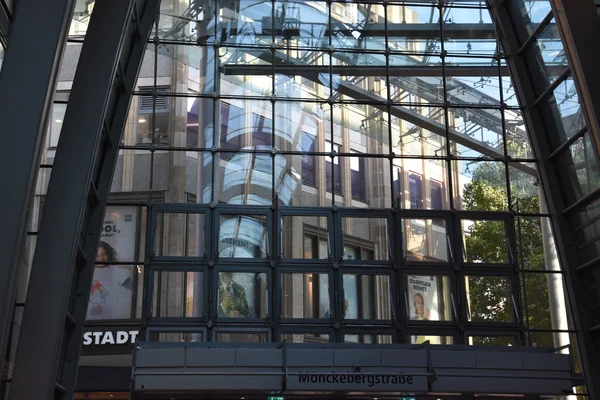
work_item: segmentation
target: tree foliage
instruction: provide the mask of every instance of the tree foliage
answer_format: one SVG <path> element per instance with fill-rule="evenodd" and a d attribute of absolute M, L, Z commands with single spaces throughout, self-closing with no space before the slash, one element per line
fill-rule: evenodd
<path fill-rule="evenodd" d="M 468 290 L 471 320 L 478 321 L 512 322 L 515 317 L 512 304 L 510 283 L 502 277 L 469 277 Z M 473 179 L 463 189 L 464 209 L 471 210 L 506 211 L 509 201 L 504 167 L 498 163 L 484 163 L 473 172 Z M 465 241 L 466 261 L 476 263 L 508 263 L 508 250 L 506 230 L 503 221 L 489 221 L 473 221 L 467 229 Z M 522 274 L 520 281 L 522 310 L 520 316 L 530 328 L 551 328 L 547 279 L 546 274 L 538 273 Z M 524 269 L 545 270 L 544 261 L 543 240 L 539 218 L 518 218 L 515 228 L 517 235 L 517 252 L 520 267 Z M 514 209 L 530 212 L 539 212 L 539 200 L 536 187 L 532 184 L 532 177 L 526 173 L 511 171 L 510 188 Z M 502 337 L 487 337 L 478 339 L 479 344 L 505 345 L 507 341 Z M 535 335 L 535 346 L 553 346 L 551 335 Z"/>

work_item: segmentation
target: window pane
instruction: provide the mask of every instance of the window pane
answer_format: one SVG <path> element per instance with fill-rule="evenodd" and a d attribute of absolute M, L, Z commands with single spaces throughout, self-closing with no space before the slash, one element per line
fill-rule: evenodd
<path fill-rule="evenodd" d="M 412 335 L 410 338 L 412 344 L 420 344 L 428 341 L 432 344 L 454 344 L 454 338 L 450 336 L 435 336 L 423 334 L 424 335 Z"/>
<path fill-rule="evenodd" d="M 392 318 L 391 307 L 391 295 L 390 280 L 388 275 L 347 274 L 343 274 L 344 304 L 344 315 L 345 319 L 375 319 L 379 320 Z"/>
<path fill-rule="evenodd" d="M 192 272 L 154 271 L 154 277 L 153 300 L 152 315 L 156 317 L 193 317 L 198 318 L 204 316 L 204 281 L 203 272 Z"/>
<path fill-rule="evenodd" d="M 467 263 L 499 263 L 504 264 L 508 263 L 507 239 L 505 227 L 503 221 L 489 220 L 462 220 L 462 226 L 464 237 L 464 258 Z"/>
<path fill-rule="evenodd" d="M 258 215 L 254 216 L 241 216 L 222 214 L 220 217 L 219 238 L 218 251 L 220 258 L 265 258 L 268 252 L 267 245 L 267 237 L 266 220 L 265 216 Z"/>
<path fill-rule="evenodd" d="M 466 293 L 468 304 L 468 321 L 474 321 L 497 322 L 512 322 L 514 318 L 513 302 L 512 301 L 510 281 L 508 277 L 486 276 L 465 276 Z"/>
<path fill-rule="evenodd" d="M 328 241 L 328 231 L 327 218 L 322 216 L 283 216 L 281 229 L 283 258 L 318 259 L 324 259 L 328 258 L 328 253 L 323 254 L 319 254 L 317 247 L 319 239 Z M 312 234 L 307 234 L 307 230 Z"/>
<path fill-rule="evenodd" d="M 320 318 L 327 319 L 331 318 L 329 284 L 329 278 L 328 274 L 322 273 L 284 273 L 281 275 L 282 295 L 282 309 L 284 318 Z"/>
<path fill-rule="evenodd" d="M 525 290 L 524 303 L 526 303 L 526 311 L 524 316 L 530 329 L 555 329 L 566 330 L 570 328 L 566 317 L 566 310 L 567 304 L 564 291 L 565 286 L 562 274 L 558 273 L 525 273 L 523 276 L 523 285 Z"/>
<path fill-rule="evenodd" d="M 169 342 L 173 343 L 184 342 L 203 342 L 203 334 L 198 332 L 151 332 L 150 337 L 150 342 Z"/>
<path fill-rule="evenodd" d="M 343 238 L 343 256 L 344 260 L 389 260 L 389 241 L 387 219 L 383 218 L 366 218 L 342 217 L 344 237 Z"/>
<path fill-rule="evenodd" d="M 220 332 L 216 334 L 216 342 L 242 343 L 263 343 L 267 342 L 267 333 L 228 333 Z"/>
<path fill-rule="evenodd" d="M 503 346 L 516 346 L 517 342 L 516 338 L 512 336 L 469 336 L 468 341 L 470 345 L 480 345 Z"/>
<path fill-rule="evenodd" d="M 322 334 L 300 333 L 299 334 L 293 333 L 287 333 L 281 335 L 281 341 L 284 341 L 288 343 L 329 343 L 329 334 Z"/>
<path fill-rule="evenodd" d="M 134 278 L 133 272 L 134 266 L 116 265 L 97 265 L 94 269 L 86 318 L 88 320 L 99 320 L 128 319 L 132 317 Z M 102 252 L 102 247 L 99 247 L 98 254 Z"/>
<path fill-rule="evenodd" d="M 450 281 L 448 276 L 427 276 L 411 275 L 406 277 L 408 290 L 407 295 L 407 307 L 410 320 L 415 321 L 448 321 L 452 320 L 452 313 Z"/>
<path fill-rule="evenodd" d="M 217 310 L 219 318 L 263 318 L 267 315 L 268 299 L 268 291 L 267 278 L 265 273 L 249 273 L 224 271 L 218 273 Z"/>
<path fill-rule="evenodd" d="M 381 335 L 359 334 L 344 334 L 344 343 L 379 344 L 392 344 L 392 335 Z"/>
<path fill-rule="evenodd" d="M 412 209 L 422 209 L 423 207 L 422 179 L 420 175 L 413 173 L 409 173 L 409 185 L 410 207 Z"/>
<path fill-rule="evenodd" d="M 409 260 L 414 261 L 448 261 L 448 249 L 446 225 L 446 221 L 442 219 L 408 219 L 403 221 L 404 235 L 404 251 Z"/>
<path fill-rule="evenodd" d="M 198 257 L 204 255 L 205 251 L 205 218 L 204 214 L 159 212 L 157 215 L 157 225 L 155 233 L 155 256 L 169 256 Z"/>

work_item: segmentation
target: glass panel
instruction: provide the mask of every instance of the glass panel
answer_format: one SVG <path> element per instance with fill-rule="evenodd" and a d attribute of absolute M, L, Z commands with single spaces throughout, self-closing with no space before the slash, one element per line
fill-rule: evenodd
<path fill-rule="evenodd" d="M 343 274 L 343 279 L 344 303 L 344 319 L 375 319 L 379 320 L 392 318 L 391 305 L 391 294 L 390 279 L 388 275 L 347 274 Z"/>
<path fill-rule="evenodd" d="M 128 262 L 142 259 L 136 254 L 138 237 L 144 236 L 145 232 L 138 232 L 138 226 L 140 218 L 139 207 L 135 206 L 106 206 L 100 239 L 97 251 L 96 261 L 109 263 L 114 262 Z"/>
<path fill-rule="evenodd" d="M 319 240 L 328 241 L 328 233 L 327 218 L 320 216 L 283 216 L 281 229 L 283 258 L 323 259 L 327 259 L 329 255 L 328 252 L 322 253 L 319 252 Z M 316 229 L 315 234 L 307 234 L 307 229 L 311 232 Z M 322 236 L 316 233 L 321 232 Z"/>
<path fill-rule="evenodd" d="M 526 303 L 526 310 L 525 315 L 529 329 L 557 329 L 566 330 L 570 328 L 567 319 L 567 304 L 564 291 L 565 286 L 562 274 L 558 273 L 524 273 L 523 277 L 525 293 L 524 299 Z"/>
<path fill-rule="evenodd" d="M 325 273 L 282 273 L 281 278 L 282 309 L 284 318 L 318 318 L 329 319 L 331 316 L 330 307 L 329 276 Z"/>
<path fill-rule="evenodd" d="M 160 158 L 165 156 L 166 152 L 159 151 L 155 152 L 154 160 L 151 151 L 139 150 L 123 150 L 121 149 L 117 158 L 114 172 L 111 184 L 111 192 L 148 192 L 150 189 L 150 171 L 153 170 L 151 165 L 154 161 L 154 169 L 157 166 L 156 161 L 160 161 Z M 159 189 L 164 187 L 164 184 L 158 184 L 160 180 L 160 174 L 155 172 L 153 179 L 153 189 Z"/>
<path fill-rule="evenodd" d="M 220 101 L 219 122 L 219 146 L 223 151 L 243 149 L 269 150 L 272 146 L 273 123 L 272 106 L 270 102 L 253 100 L 233 100 Z M 221 156 L 227 159 L 227 153 Z M 212 123 L 212 117 L 208 120 Z"/>
<path fill-rule="evenodd" d="M 565 151 L 559 158 L 559 162 L 562 167 L 567 169 L 566 173 L 570 179 L 570 183 L 564 184 L 573 188 L 573 192 L 569 195 L 574 201 L 590 193 L 594 190 L 600 187 L 600 173 L 598 170 L 598 161 L 594 151 L 594 147 L 587 131 L 584 136 L 569 146 L 569 151 Z"/>
<path fill-rule="evenodd" d="M 267 153 L 220 153 L 221 160 L 218 165 L 218 190 L 216 196 L 220 202 L 230 204 L 247 204 L 260 205 L 271 204 L 273 193 L 272 173 L 273 163 L 271 155 Z"/>
<path fill-rule="evenodd" d="M 343 231 L 343 260 L 389 260 L 389 239 L 387 219 L 383 218 L 366 218 L 342 217 Z"/>
<path fill-rule="evenodd" d="M 550 219 L 547 217 L 518 217 L 515 222 L 515 232 L 516 236 L 518 261 L 521 268 L 525 270 L 538 270 L 553 269 L 552 264 L 546 265 L 544 253 L 544 228 L 549 235 L 551 231 Z M 553 246 L 555 240 L 551 239 Z"/>
<path fill-rule="evenodd" d="M 448 61 L 457 66 L 454 70 L 450 67 L 450 72 L 446 78 L 446 87 L 448 99 L 451 104 L 462 105 L 492 105 L 499 106 L 501 100 L 498 63 L 495 59 L 453 57 Z M 460 77 L 452 76 L 455 70 L 460 70 Z M 492 48 L 488 51 L 495 52 L 495 40 L 492 40 Z M 459 43 L 453 42 L 456 43 L 453 47 L 458 49 L 462 47 Z M 480 67 L 469 65 L 482 63 L 484 66 Z M 465 44 L 471 43 L 464 41 Z"/>
<path fill-rule="evenodd" d="M 360 334 L 344 334 L 344 343 L 367 344 L 392 344 L 392 335 L 382 335 Z"/>
<path fill-rule="evenodd" d="M 404 251 L 409 260 L 414 261 L 448 261 L 448 244 L 446 226 L 446 221 L 442 219 L 407 219 L 403 221 L 403 231 Z"/>
<path fill-rule="evenodd" d="M 387 12 L 388 46 L 394 50 L 400 51 L 430 53 L 437 53 L 441 52 L 439 40 L 441 36 L 439 21 L 439 9 L 430 5 L 388 5 Z M 420 35 L 411 35 L 410 32 L 415 30 L 416 24 L 419 24 L 420 32 L 426 32 L 426 40 Z"/>
<path fill-rule="evenodd" d="M 415 321 L 448 321 L 452 320 L 452 313 L 450 281 L 449 276 L 436 276 L 410 275 L 406 277 L 407 291 L 407 298 L 408 302 L 407 307 L 410 320 Z"/>
<path fill-rule="evenodd" d="M 218 246 L 218 254 L 220 258 L 266 258 L 268 253 L 266 219 L 265 215 L 249 215 L 249 216 L 221 214 L 220 219 Z"/>
<path fill-rule="evenodd" d="M 154 243 L 155 256 L 199 257 L 204 255 L 206 251 L 205 244 L 205 218 L 204 214 L 159 212 L 157 215 L 157 225 L 155 233 L 155 245 Z"/>
<path fill-rule="evenodd" d="M 340 79 L 339 75 L 331 76 L 329 72 L 330 56 L 325 53 L 314 51 L 301 51 L 287 50 L 285 57 L 285 63 L 275 65 L 275 93 L 278 98 L 293 99 L 299 100 L 304 99 L 308 100 L 319 99 L 323 100 L 329 98 L 331 94 L 331 89 L 337 89 L 339 84 Z M 290 70 L 290 64 L 296 64 L 297 68 Z M 312 70 L 301 69 L 301 67 L 310 66 Z M 302 61 L 307 60 L 309 64 Z M 305 58 L 310 56 L 310 60 Z"/>
<path fill-rule="evenodd" d="M 565 136 L 569 138 L 584 127 L 585 127 L 585 119 L 579 101 L 578 95 L 573 77 L 568 77 L 565 81 L 561 83 L 554 89 L 552 97 L 549 97 L 550 105 L 557 108 L 558 113 Z"/>
<path fill-rule="evenodd" d="M 396 154 L 419 156 L 435 156 L 440 157 L 446 155 L 446 139 L 444 110 L 441 108 L 420 106 L 424 102 L 412 94 L 402 94 L 399 99 L 401 101 L 408 101 L 408 104 L 394 106 L 393 117 L 391 118 L 392 130 L 392 151 Z M 397 116 L 405 113 L 407 114 L 404 119 Z M 431 164 L 430 169 L 440 169 Z"/>
<path fill-rule="evenodd" d="M 150 337 L 150 342 L 169 342 L 174 343 L 183 342 L 187 343 L 192 342 L 203 342 L 203 334 L 199 332 L 151 332 Z"/>
<path fill-rule="evenodd" d="M 327 36 L 328 32 L 329 10 L 327 3 L 315 1 L 316 2 L 308 3 L 302 1 L 292 2 L 274 1 L 274 7 L 275 21 L 273 24 L 270 14 L 263 14 L 262 25 L 263 34 L 274 35 L 276 45 L 290 48 L 295 47 L 307 47 L 312 48 L 325 47 L 328 43 Z"/>
<path fill-rule="evenodd" d="M 179 317 L 198 318 L 204 316 L 204 276 L 203 272 L 155 271 L 154 276 L 153 301 L 152 315 L 156 317 Z"/>
<path fill-rule="evenodd" d="M 483 156 L 499 158 L 504 156 L 504 145 L 502 115 L 500 110 L 495 109 L 473 108 L 453 108 L 449 110 L 449 129 L 450 139 L 453 139 L 451 148 L 452 153 L 458 156 L 475 158 Z M 476 91 L 469 100 L 479 102 L 476 96 L 484 96 L 480 92 Z"/>
<path fill-rule="evenodd" d="M 133 301 L 134 293 L 134 277 L 133 273 L 134 267 L 126 265 L 97 265 L 94 269 L 87 310 L 86 320 L 102 320 L 125 319 L 132 318 L 134 305 Z M 101 259 L 105 262 L 109 262 L 110 250 L 105 250 L 104 245 L 101 244 L 98 250 L 97 259 Z"/>
<path fill-rule="evenodd" d="M 507 233 L 503 221 L 491 220 L 462 220 L 461 224 L 464 235 L 464 261 L 470 263 L 497 263 L 504 264 L 508 263 Z"/>
<path fill-rule="evenodd" d="M 500 346 L 516 346 L 517 342 L 516 338 L 512 336 L 468 336 L 468 344 L 477 346 L 481 345 Z"/>
<path fill-rule="evenodd" d="M 429 341 L 429 343 L 434 345 L 439 344 L 454 344 L 454 338 L 450 336 L 438 336 L 432 335 L 422 334 L 420 335 L 411 335 L 410 338 L 412 344 L 420 344 Z"/>
<path fill-rule="evenodd" d="M 455 196 L 461 200 L 458 204 L 461 209 L 471 211 L 503 211 L 508 210 L 508 201 L 506 167 L 504 163 L 500 162 L 455 161 L 453 164 L 455 184 Z"/>
<path fill-rule="evenodd" d="M 230 332 L 232 333 L 217 332 L 216 335 L 216 342 L 242 343 L 263 343 L 267 342 L 267 333 L 238 333 Z"/>
<path fill-rule="evenodd" d="M 219 318 L 263 318 L 267 315 L 268 301 L 268 292 L 267 277 L 265 273 L 223 271 L 218 273 L 217 308 Z"/>
<path fill-rule="evenodd" d="M 257 96 L 270 97 L 274 92 L 272 73 L 273 55 L 271 49 L 254 49 L 230 47 L 221 47 L 219 52 L 218 65 L 225 68 L 218 67 L 220 73 L 219 82 L 219 94 L 231 96 L 234 98 L 242 98 L 250 96 Z"/>
<path fill-rule="evenodd" d="M 302 333 L 287 333 L 281 335 L 281 341 L 284 341 L 288 343 L 319 343 L 317 344 L 325 343 L 329 343 L 329 334 L 324 334 Z"/>
<path fill-rule="evenodd" d="M 540 213 L 540 190 L 537 172 L 537 165 L 534 163 L 509 163 L 508 169 L 510 182 L 511 196 L 511 201 L 512 209 L 521 213 Z"/>
<path fill-rule="evenodd" d="M 272 2 L 257 2 L 250 0 L 241 0 L 235 4 L 219 0 L 218 5 L 219 9 L 216 14 L 219 21 L 218 26 L 224 26 L 222 30 L 223 34 L 219 33 L 219 41 L 229 44 L 258 46 L 270 44 L 273 27 L 269 17 L 272 16 Z M 208 27 L 212 26 L 209 22 Z"/>
<path fill-rule="evenodd" d="M 385 12 L 382 5 L 371 4 L 349 3 L 334 2 L 331 6 L 331 23 L 333 31 L 331 34 L 332 45 L 336 48 L 345 48 L 369 50 L 385 50 L 385 39 L 383 35 L 368 35 L 365 31 L 373 26 L 380 26 L 384 24 Z"/>
<path fill-rule="evenodd" d="M 465 287 L 468 305 L 468 320 L 474 322 L 478 321 L 489 322 L 510 322 L 514 321 L 514 314 L 511 290 L 510 279 L 506 277 L 494 276 L 465 276 Z"/>
<path fill-rule="evenodd" d="M 209 148 L 213 147 L 214 123 L 214 101 L 211 99 L 189 97 L 187 100 L 187 116 L 186 125 L 185 146 L 190 147 Z M 223 122 L 223 118 L 219 121 Z"/>
<path fill-rule="evenodd" d="M 549 25 L 544 28 L 537 38 L 524 53 L 532 59 L 537 59 L 539 67 L 544 74 L 549 77 L 558 75 L 555 71 L 562 72 L 568 64 L 562 41 L 558 31 L 555 19 L 552 19 Z M 551 83 L 549 78 L 546 88 Z M 542 94 L 541 91 L 537 93 Z"/>

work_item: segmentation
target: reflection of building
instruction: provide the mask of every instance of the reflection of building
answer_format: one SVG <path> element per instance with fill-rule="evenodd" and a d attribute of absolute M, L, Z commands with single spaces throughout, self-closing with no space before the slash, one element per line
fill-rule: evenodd
<path fill-rule="evenodd" d="M 148 46 L 135 87 L 116 161 L 104 224 L 112 232 L 119 255 L 113 263 L 131 271 L 131 298 L 124 302 L 132 318 L 88 322 L 85 329 L 101 338 L 85 345 L 80 363 L 84 376 L 100 368 L 130 368 L 130 332 L 139 329 L 141 341 L 173 343 L 287 343 L 324 345 L 328 343 L 377 344 L 445 344 L 561 347 L 570 343 L 571 321 L 548 217 L 538 196 L 536 162 L 503 58 L 499 65 L 494 28 L 485 8 L 442 6 L 442 10 L 430 4 L 291 2 L 215 2 L 163 0 L 155 40 Z M 73 63 L 80 55 L 82 44 L 75 41 L 67 46 L 41 164 L 59 162 L 56 152 L 74 77 Z M 42 216 L 51 168 L 42 168 L 32 214 Z M 527 221 L 546 236 L 530 240 Z M 114 348 L 104 332 L 111 330 L 123 347 Z M 74 23 L 72 33 L 85 34 L 85 22 Z M 580 113 L 563 120 L 581 127 Z M 103 389 L 123 389 L 95 380 Z M 33 218 L 31 231 L 37 231 L 39 218 Z"/>

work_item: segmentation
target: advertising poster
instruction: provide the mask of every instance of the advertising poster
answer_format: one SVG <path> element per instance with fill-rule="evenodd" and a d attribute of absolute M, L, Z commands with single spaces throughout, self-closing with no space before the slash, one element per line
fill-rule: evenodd
<path fill-rule="evenodd" d="M 88 305 L 87 320 L 102 320 L 127 319 L 131 317 L 132 310 L 133 284 L 134 279 L 132 266 L 116 264 L 116 263 L 133 261 L 135 257 L 137 230 L 137 208 L 133 206 L 108 206 L 106 210 L 96 256 L 96 265 L 93 276 Z M 116 265 L 110 264 L 114 261 Z"/>
<path fill-rule="evenodd" d="M 411 320 L 427 320 L 436 321 L 440 320 L 439 297 L 437 287 L 437 280 L 435 276 L 408 276 L 408 291 L 409 315 Z"/>

